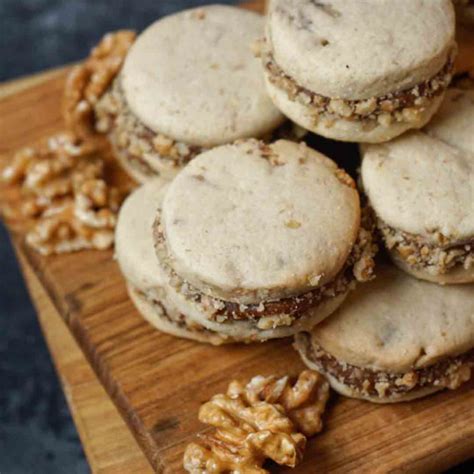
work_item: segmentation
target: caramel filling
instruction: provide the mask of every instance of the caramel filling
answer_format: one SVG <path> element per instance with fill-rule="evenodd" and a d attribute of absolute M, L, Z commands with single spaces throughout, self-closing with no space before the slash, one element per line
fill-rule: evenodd
<path fill-rule="evenodd" d="M 305 316 L 309 310 L 316 307 L 323 302 L 343 294 L 353 288 L 356 281 L 369 281 L 373 276 L 374 263 L 373 258 L 377 250 L 372 240 L 372 232 L 363 228 L 360 229 L 358 238 L 344 267 L 332 281 L 323 286 L 297 296 L 268 301 L 262 301 L 257 304 L 241 304 L 212 297 L 203 293 L 180 277 L 167 262 L 168 256 L 165 237 L 160 224 L 160 214 L 159 211 L 154 227 L 156 250 L 162 266 L 168 275 L 171 286 L 178 292 L 200 307 L 209 319 L 221 323 L 231 321 L 249 320 L 255 322 L 260 329 L 267 329 L 278 326 L 289 326 L 296 320 Z"/>
<path fill-rule="evenodd" d="M 334 377 L 338 382 L 347 386 L 360 395 L 381 398 L 406 394 L 413 391 L 425 388 L 456 388 L 471 378 L 471 369 L 474 365 L 474 349 L 455 357 L 449 357 L 428 367 L 413 369 L 404 373 L 392 373 L 354 366 L 338 360 L 311 340 L 311 335 L 307 333 L 300 333 L 296 338 L 296 348 L 323 373 Z"/>

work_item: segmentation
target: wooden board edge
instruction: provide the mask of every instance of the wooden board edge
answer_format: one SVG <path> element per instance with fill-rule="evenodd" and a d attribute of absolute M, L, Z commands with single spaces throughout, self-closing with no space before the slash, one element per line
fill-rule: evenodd
<path fill-rule="evenodd" d="M 74 65 L 72 64 L 69 64 L 55 68 L 50 69 L 31 75 L 21 77 L 0 83 L 0 100 L 6 99 L 10 96 L 42 84 L 52 79 L 54 79 L 63 75 Z"/>

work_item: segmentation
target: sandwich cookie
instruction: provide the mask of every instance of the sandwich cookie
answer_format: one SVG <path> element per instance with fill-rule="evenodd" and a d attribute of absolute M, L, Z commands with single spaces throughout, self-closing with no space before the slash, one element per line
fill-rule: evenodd
<path fill-rule="evenodd" d="M 152 226 L 157 208 L 166 189 L 166 185 L 162 178 L 154 178 L 130 195 L 121 208 L 116 229 L 115 251 L 119 266 L 126 280 L 128 292 L 134 304 L 143 317 L 153 326 L 163 332 L 176 336 L 213 344 L 220 344 L 224 342 L 232 342 L 226 337 L 222 337 L 196 323 L 180 313 L 168 300 L 163 290 L 164 280 L 156 260 L 152 235 Z"/>
<path fill-rule="evenodd" d="M 399 267 L 417 277 L 442 284 L 474 282 L 474 91 L 450 89 L 440 111 L 429 125 L 421 132 L 414 132 L 382 145 L 369 145 L 364 148 L 361 170 L 362 183 L 370 205 L 376 214 L 379 230 L 393 260 Z"/>
<path fill-rule="evenodd" d="M 377 143 L 389 140 L 410 129 L 420 128 L 428 122 L 441 103 L 445 91 L 451 79 L 456 48 L 454 37 L 455 33 L 454 9 L 450 0 L 406 0 L 399 2 L 385 0 L 316 2 L 311 0 L 274 0 L 270 6 L 265 43 L 261 52 L 267 85 L 271 98 L 284 114 L 303 127 L 326 137 L 344 141 Z"/>
<path fill-rule="evenodd" d="M 207 149 L 242 138 L 253 137 L 263 138 L 273 133 L 286 119 L 272 103 L 266 92 L 259 62 L 252 50 L 252 45 L 263 33 L 263 17 L 250 11 L 228 6 L 213 5 L 182 12 L 162 19 L 153 24 L 138 37 L 127 55 L 120 75 L 96 107 L 97 128 L 108 135 L 118 157 L 125 168 L 135 179 L 142 182 L 155 174 L 172 175 L 196 155 Z"/>
<path fill-rule="evenodd" d="M 364 399 L 379 403 L 385 403 L 412 400 L 446 388 L 454 389 L 470 379 L 474 364 L 474 287 L 470 285 L 442 287 L 415 279 L 394 267 L 383 265 L 377 267 L 377 278 L 349 296 L 335 314 L 309 332 L 296 335 L 295 345 L 307 366 L 324 374 L 334 389 L 345 396 Z"/>
<path fill-rule="evenodd" d="M 271 145 L 255 140 L 246 140 L 207 151 L 188 164 L 169 186 L 156 219 L 154 229 L 156 249 L 160 265 L 168 277 L 167 296 L 181 312 L 209 329 L 241 339 L 260 340 L 289 336 L 304 328 L 310 328 L 331 314 L 344 299 L 357 280 L 364 281 L 372 277 L 374 248 L 369 231 L 361 227 L 361 213 L 359 199 L 353 180 L 330 159 L 302 144 L 281 140 Z"/>

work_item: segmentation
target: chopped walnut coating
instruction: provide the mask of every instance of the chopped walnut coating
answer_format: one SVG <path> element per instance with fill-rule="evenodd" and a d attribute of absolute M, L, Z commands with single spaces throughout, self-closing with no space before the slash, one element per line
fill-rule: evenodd
<path fill-rule="evenodd" d="M 156 174 L 156 170 L 152 169 L 143 158 L 144 155 L 154 155 L 165 161 L 169 167 L 181 167 L 198 154 L 206 150 L 202 147 L 193 146 L 178 142 L 160 133 L 156 133 L 144 125 L 130 110 L 126 102 L 120 83 L 119 76 L 103 97 L 94 106 L 96 121 L 96 131 L 100 133 L 106 133 L 116 148 L 129 157 L 130 161 L 134 161 L 143 169 L 148 169 L 147 174 Z"/>
<path fill-rule="evenodd" d="M 199 436 L 199 442 L 189 444 L 184 455 L 184 468 L 189 472 L 195 474 L 236 472 L 244 474 L 268 473 L 262 466 L 266 459 L 270 459 L 279 464 L 294 467 L 301 461 L 306 442 L 305 433 L 309 436 L 321 431 L 321 418 L 329 393 L 329 386 L 322 376 L 313 371 L 304 371 L 292 385 L 288 377 L 255 377 L 245 386 L 237 381 L 232 382 L 229 386 L 226 394 L 218 394 L 200 408 L 199 420 L 214 427 L 215 431 L 209 434 L 205 433 Z"/>
<path fill-rule="evenodd" d="M 323 373 L 335 378 L 338 382 L 351 388 L 354 394 L 358 396 L 367 396 L 379 398 L 390 397 L 395 397 L 422 389 L 433 388 L 445 388 L 456 389 L 463 383 L 469 380 L 474 366 L 474 348 L 460 355 L 445 358 L 429 366 L 421 368 L 414 368 L 404 373 L 386 372 L 369 368 L 355 366 L 339 360 L 327 352 L 314 341 L 309 333 L 299 333 L 295 339 L 295 346 L 304 359 Z"/>
<path fill-rule="evenodd" d="M 105 249 L 113 245 L 116 216 L 123 196 L 118 190 L 107 185 L 104 179 L 104 163 L 95 153 L 93 144 L 86 144 L 68 134 L 61 134 L 52 137 L 35 148 L 26 148 L 17 152 L 12 161 L 3 171 L 2 176 L 5 183 L 20 185 L 23 196 L 23 201 L 20 210 L 24 217 L 36 219 L 26 236 L 27 243 L 40 253 L 46 255 L 94 248 Z"/>
<path fill-rule="evenodd" d="M 408 265 L 413 268 L 423 270 L 435 275 L 445 274 L 450 271 L 456 268 L 463 268 L 467 270 L 471 269 L 474 265 L 474 242 L 453 243 L 439 232 L 432 236 L 436 238 L 437 244 L 421 236 L 410 234 L 393 228 L 379 219 L 377 225 L 387 248 L 393 252 Z"/>
<path fill-rule="evenodd" d="M 417 122 L 421 113 L 429 104 L 433 98 L 443 93 L 451 81 L 454 64 L 455 50 L 451 53 L 446 64 L 439 73 L 432 78 L 409 89 L 392 93 L 382 97 L 375 97 L 363 100 L 354 100 L 325 97 L 307 89 L 300 85 L 283 71 L 275 61 L 269 46 L 265 45 L 262 49 L 261 55 L 264 66 L 268 74 L 269 81 L 287 94 L 290 99 L 298 102 L 307 107 L 311 107 L 315 114 L 315 120 L 322 118 L 329 123 L 336 118 L 350 120 L 363 120 L 368 123 L 372 122 L 387 126 L 394 122 Z"/>
<path fill-rule="evenodd" d="M 247 320 L 252 322 L 260 329 L 265 330 L 285 326 L 291 326 L 296 320 L 305 316 L 308 311 L 328 299 L 342 295 L 355 287 L 355 282 L 365 282 L 371 280 L 374 276 L 374 257 L 378 250 L 373 237 L 374 225 L 371 215 L 366 208 L 362 211 L 362 224 L 355 243 L 344 267 L 333 280 L 323 285 L 299 295 L 278 300 L 264 300 L 259 303 L 251 304 L 241 304 L 212 297 L 203 293 L 183 279 L 175 272 L 169 263 L 165 237 L 160 224 L 160 210 L 157 211 L 157 217 L 155 223 L 155 248 L 160 259 L 161 265 L 169 277 L 169 284 L 189 301 L 199 306 L 200 311 L 206 315 L 208 319 L 222 323 L 226 323 L 241 320 Z M 319 280 L 319 276 L 312 276 L 311 282 L 317 286 Z"/>
<path fill-rule="evenodd" d="M 106 34 L 97 46 L 93 48 L 88 58 L 81 64 L 73 68 L 67 79 L 64 91 L 63 104 L 63 114 L 67 127 L 79 137 L 87 138 L 95 133 L 94 118 L 94 106 L 106 91 L 121 68 L 124 59 L 137 34 L 132 31 L 124 30 Z"/>

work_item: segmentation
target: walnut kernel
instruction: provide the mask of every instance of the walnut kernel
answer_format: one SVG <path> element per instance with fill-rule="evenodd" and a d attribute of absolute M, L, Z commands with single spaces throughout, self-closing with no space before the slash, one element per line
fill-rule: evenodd
<path fill-rule="evenodd" d="M 194 474 L 238 472 L 244 474 L 263 474 L 269 472 L 261 467 L 267 458 L 279 464 L 294 467 L 301 461 L 306 442 L 306 435 L 310 437 L 322 429 L 321 419 L 329 394 L 329 385 L 321 375 L 313 371 L 305 370 L 294 383 L 290 383 L 289 377 L 254 377 L 246 386 L 237 381 L 230 383 L 226 394 L 218 394 L 202 406 L 199 413 L 200 421 L 214 427 L 215 432 L 200 434 L 198 442 L 189 444 L 184 455 L 184 467 L 186 471 Z"/>

